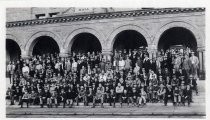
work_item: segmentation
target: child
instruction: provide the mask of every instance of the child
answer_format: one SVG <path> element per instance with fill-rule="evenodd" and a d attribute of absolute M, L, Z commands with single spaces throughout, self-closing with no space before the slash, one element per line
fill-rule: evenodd
<path fill-rule="evenodd" d="M 142 105 L 142 101 L 143 101 L 143 105 L 146 105 L 146 100 L 147 94 L 144 90 L 144 88 L 141 88 L 140 95 L 141 95 L 139 101 L 139 105 L 143 106 Z"/>

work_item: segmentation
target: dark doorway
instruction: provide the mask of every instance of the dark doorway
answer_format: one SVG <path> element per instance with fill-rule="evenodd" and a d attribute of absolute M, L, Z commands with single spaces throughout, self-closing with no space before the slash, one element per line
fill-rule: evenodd
<path fill-rule="evenodd" d="M 147 45 L 146 39 L 145 39 L 143 35 L 138 32 L 134 30 L 126 30 L 121 32 L 115 37 L 115 41 L 113 47 L 115 51 L 115 49 L 119 50 L 126 49 L 128 51 L 130 49 L 137 49 L 142 46 L 146 47 Z"/>
<path fill-rule="evenodd" d="M 51 53 L 49 54 L 59 53 L 60 51 L 59 52 L 59 47 L 55 40 L 52 38 L 47 36 L 43 36 L 38 38 L 34 41 L 36 41 L 35 45 L 33 49 L 33 53 L 31 54 L 36 55 L 41 55 Z"/>
<path fill-rule="evenodd" d="M 81 33 L 77 35 L 72 39 L 74 39 L 73 46 L 72 44 L 71 51 L 73 52 L 77 52 L 75 53 L 79 52 L 83 53 L 90 52 L 101 52 L 102 48 L 100 43 L 98 39 L 93 35 L 89 33 Z"/>
<path fill-rule="evenodd" d="M 6 63 L 8 64 L 9 61 L 15 61 L 20 58 L 21 52 L 21 50 L 19 46 L 15 41 L 10 39 L 6 39 Z"/>
<path fill-rule="evenodd" d="M 182 45 L 182 46 L 191 48 L 192 50 L 196 51 L 197 47 L 197 43 L 195 38 L 192 32 L 187 29 L 180 27 L 175 27 L 170 29 L 169 29 L 164 32 L 161 36 L 158 44 L 158 48 L 159 50 L 163 49 L 164 51 L 168 49 L 172 46 L 175 45 Z"/>

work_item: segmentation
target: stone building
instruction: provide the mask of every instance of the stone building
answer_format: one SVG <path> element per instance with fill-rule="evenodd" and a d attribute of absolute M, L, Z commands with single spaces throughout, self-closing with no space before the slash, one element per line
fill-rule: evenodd
<path fill-rule="evenodd" d="M 117 49 L 126 48 L 126 49 L 137 48 L 140 46 L 147 46 L 150 57 L 155 56 L 157 51 L 161 49 L 167 49 L 173 45 L 182 45 L 190 48 L 197 52 L 200 62 L 200 71 L 205 71 L 204 59 L 205 51 L 205 8 L 140 8 L 142 9 L 135 8 L 131 9 L 109 8 L 8 8 L 7 11 L 6 34 L 6 43 L 7 61 L 12 60 L 20 56 L 25 59 L 28 58 L 34 54 L 40 54 L 50 52 L 58 52 L 61 57 L 67 57 L 71 51 L 76 51 L 80 50 L 89 51 L 100 51 L 107 59 L 112 53 L 113 49 Z"/>

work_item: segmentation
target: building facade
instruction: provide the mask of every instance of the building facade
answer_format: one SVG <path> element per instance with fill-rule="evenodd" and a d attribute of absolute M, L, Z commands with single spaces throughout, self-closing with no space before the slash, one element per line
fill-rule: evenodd
<path fill-rule="evenodd" d="M 38 54 L 43 51 L 50 52 L 54 51 L 58 52 L 61 57 L 67 57 L 71 52 L 79 49 L 97 51 L 101 51 L 105 58 L 109 58 L 112 54 L 113 50 L 119 48 L 137 48 L 140 46 L 147 46 L 150 57 L 156 56 L 157 51 L 161 49 L 166 49 L 173 45 L 183 45 L 191 48 L 196 51 L 200 62 L 200 71 L 205 71 L 205 66 L 204 62 L 205 54 L 205 8 L 162 8 L 157 9 L 153 8 L 141 9 L 131 9 L 97 8 L 34 8 L 14 9 L 11 8 L 7 10 L 6 37 L 6 41 L 7 61 L 11 60 L 16 57 L 20 56 L 25 59 L 30 57 L 34 54 Z M 15 13 L 14 11 L 21 11 Z M 85 46 L 87 43 L 89 46 Z"/>

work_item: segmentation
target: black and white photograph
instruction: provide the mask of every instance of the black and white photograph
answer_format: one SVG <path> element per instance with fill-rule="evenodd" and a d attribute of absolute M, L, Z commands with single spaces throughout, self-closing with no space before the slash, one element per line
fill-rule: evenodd
<path fill-rule="evenodd" d="M 205 51 L 206 7 L 153 7 L 133 7 L 129 8 L 111 7 L 7 7 L 5 10 L 6 14 L 5 27 L 5 52 L 5 78 L 1 80 L 6 81 L 5 96 L 6 118 L 201 118 L 206 119 L 206 80 Z"/>

